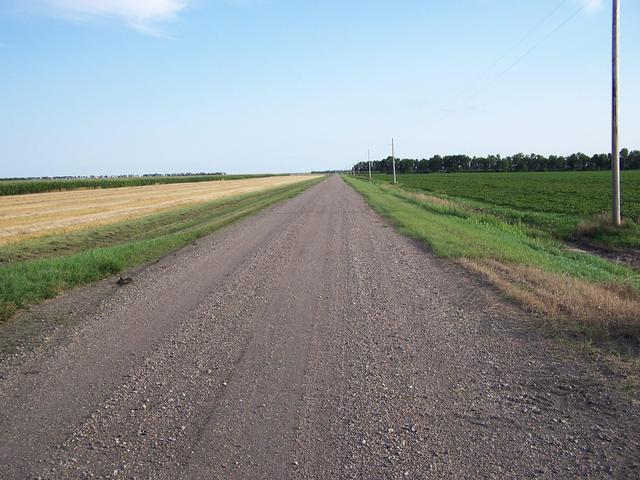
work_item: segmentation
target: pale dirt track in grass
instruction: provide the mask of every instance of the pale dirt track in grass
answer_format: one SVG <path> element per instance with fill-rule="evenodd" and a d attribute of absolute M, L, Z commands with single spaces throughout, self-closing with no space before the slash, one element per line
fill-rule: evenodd
<path fill-rule="evenodd" d="M 42 235 L 66 232 L 99 225 L 103 225 L 188 205 L 207 202 L 234 195 L 248 194 L 267 189 L 281 187 L 313 178 L 313 175 L 299 175 L 192 183 L 155 185 L 104 189 L 80 190 L 0 197 L 0 245 Z"/>

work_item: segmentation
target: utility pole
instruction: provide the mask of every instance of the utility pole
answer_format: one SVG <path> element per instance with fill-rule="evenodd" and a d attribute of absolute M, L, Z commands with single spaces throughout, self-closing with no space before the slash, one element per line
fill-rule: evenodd
<path fill-rule="evenodd" d="M 619 27 L 620 23 L 619 18 L 620 0 L 613 0 L 612 51 L 612 223 L 617 226 L 621 224 L 621 206 L 620 183 L 620 171 L 618 121 L 618 49 L 619 44 L 618 39 Z"/>
<path fill-rule="evenodd" d="M 371 168 L 370 151 L 369 149 L 368 151 L 368 165 L 369 181 L 373 180 L 372 179 Z"/>
<path fill-rule="evenodd" d="M 391 148 L 392 146 L 392 155 L 393 175 L 393 184 L 397 184 L 396 172 L 395 163 L 394 141 L 394 140 L 392 137 Z"/>

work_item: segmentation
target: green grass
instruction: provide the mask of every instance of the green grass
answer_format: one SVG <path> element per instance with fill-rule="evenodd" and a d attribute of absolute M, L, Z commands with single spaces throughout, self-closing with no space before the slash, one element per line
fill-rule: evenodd
<path fill-rule="evenodd" d="M 525 173 L 473 173 L 451 174 L 406 174 L 398 176 L 398 183 L 407 189 L 426 192 L 447 198 L 456 199 L 475 209 L 514 224 L 523 224 L 529 228 L 528 233 L 540 237 L 549 236 L 564 240 L 576 240 L 585 238 L 594 243 L 614 247 L 640 248 L 640 171 L 626 171 L 622 173 L 623 193 L 623 213 L 627 222 L 620 228 L 611 228 L 607 224 L 610 207 L 610 172 L 547 172 Z M 377 173 L 375 181 L 390 182 L 391 176 Z"/>
<path fill-rule="evenodd" d="M 68 179 L 6 180 L 0 180 L 0 196 L 29 194 L 68 190 L 113 188 L 165 184 L 202 182 L 209 181 L 232 180 L 272 176 L 274 175 L 206 175 L 172 176 L 136 177 L 106 178 Z"/>
<path fill-rule="evenodd" d="M 257 193 L 240 196 L 154 215 L 97 229 L 29 240 L 0 248 L 0 321 L 7 320 L 20 308 L 55 296 L 74 287 L 92 282 L 159 258 L 222 227 L 276 203 L 296 195 L 323 178 L 316 179 Z"/>
<path fill-rule="evenodd" d="M 563 244 L 550 238 L 542 238 L 531 235 L 527 225 L 509 223 L 493 215 L 468 209 L 463 205 L 452 202 L 448 205 L 425 201 L 400 188 L 344 177 L 347 182 L 363 195 L 376 211 L 392 221 L 401 232 L 426 243 L 437 255 L 449 258 L 490 259 L 536 267 L 548 272 L 568 275 L 589 281 L 605 283 L 616 282 L 633 285 L 640 290 L 640 275 L 632 270 L 593 255 L 568 251 Z"/>
<path fill-rule="evenodd" d="M 562 241 L 533 232 L 529 224 L 510 221 L 462 202 L 411 190 L 381 182 L 372 182 L 343 175 L 344 180 L 358 191 L 377 212 L 389 220 L 400 232 L 425 244 L 437 255 L 457 261 L 467 268 L 483 275 L 499 289 L 525 306 L 540 313 L 561 331 L 567 331 L 570 335 L 596 340 L 606 348 L 613 348 L 621 351 L 640 352 L 640 274 L 630 268 L 591 254 L 568 250 Z"/>

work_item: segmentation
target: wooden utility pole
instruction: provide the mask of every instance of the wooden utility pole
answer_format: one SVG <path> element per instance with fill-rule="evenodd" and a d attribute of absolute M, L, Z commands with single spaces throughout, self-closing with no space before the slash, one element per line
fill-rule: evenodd
<path fill-rule="evenodd" d="M 397 182 L 396 174 L 395 161 L 394 143 L 394 139 L 392 138 L 391 146 L 392 148 L 392 157 L 393 177 L 393 184 L 396 184 Z"/>
<path fill-rule="evenodd" d="M 372 180 L 371 165 L 370 154 L 370 150 L 368 150 L 368 168 L 369 178 L 370 182 Z"/>
<path fill-rule="evenodd" d="M 621 205 L 620 182 L 620 169 L 618 123 L 618 49 L 619 16 L 620 0 L 613 0 L 612 51 L 612 223 L 615 225 L 621 225 Z"/>

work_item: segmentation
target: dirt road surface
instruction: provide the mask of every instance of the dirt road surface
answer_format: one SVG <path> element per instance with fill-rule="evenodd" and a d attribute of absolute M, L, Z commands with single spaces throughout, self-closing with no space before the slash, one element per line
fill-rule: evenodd
<path fill-rule="evenodd" d="M 134 273 L 134 283 L 118 288 L 108 281 L 71 294 L 63 302 L 82 299 L 87 308 L 76 307 L 76 326 L 17 366 L 3 367 L 0 383 L 0 478 L 312 479 L 449 478 L 637 478 L 640 474 L 640 407 L 634 393 L 613 389 L 607 369 L 596 361 L 537 332 L 534 321 L 456 265 L 441 261 L 397 233 L 374 214 L 355 192 L 334 176 L 294 198 Z"/>

